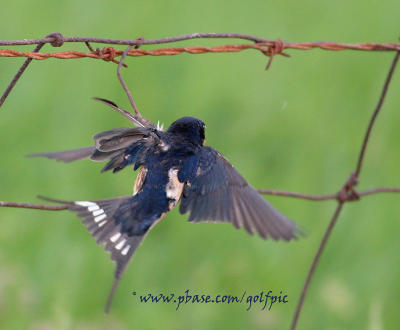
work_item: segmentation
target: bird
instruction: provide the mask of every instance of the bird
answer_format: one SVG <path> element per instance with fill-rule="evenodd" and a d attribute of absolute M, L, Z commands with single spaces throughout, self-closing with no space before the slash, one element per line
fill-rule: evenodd
<path fill-rule="evenodd" d="M 133 195 L 99 200 L 64 201 L 45 197 L 40 197 L 48 201 L 62 204 L 82 218 L 82 223 L 96 240 L 98 245 L 104 245 L 115 264 L 114 280 L 105 305 L 105 313 L 109 312 L 110 306 L 122 275 L 137 249 L 151 229 L 180 202 L 179 210 L 181 214 L 189 213 L 188 221 L 193 222 L 224 222 L 233 224 L 237 228 L 243 228 L 252 236 L 255 232 L 264 239 L 282 240 L 289 241 L 297 238 L 301 232 L 298 225 L 269 204 L 216 149 L 205 145 L 205 123 L 198 118 L 187 116 L 174 121 L 165 132 L 159 124 L 145 126 L 132 114 L 119 108 L 114 102 L 100 98 L 94 98 L 120 112 L 137 127 L 117 128 L 93 135 L 94 145 L 78 149 L 56 152 L 31 154 L 30 157 L 45 157 L 65 162 L 69 162 L 89 158 L 93 161 L 108 161 L 100 172 L 112 171 L 116 173 L 131 165 L 135 171 L 139 169 L 133 190 Z"/>

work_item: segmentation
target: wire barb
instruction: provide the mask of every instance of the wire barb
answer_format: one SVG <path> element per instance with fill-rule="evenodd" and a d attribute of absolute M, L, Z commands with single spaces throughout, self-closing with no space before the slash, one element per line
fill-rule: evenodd
<path fill-rule="evenodd" d="M 107 62 L 108 61 L 110 61 L 116 64 L 117 64 L 121 63 L 114 58 L 120 56 L 115 48 L 111 47 L 106 47 L 102 49 L 98 48 L 94 51 L 93 49 L 91 53 L 92 54 L 97 55 L 97 58 L 102 59 Z M 127 65 L 125 64 L 121 64 L 125 67 L 127 67 Z"/>
<path fill-rule="evenodd" d="M 54 47 L 59 47 L 63 46 L 64 42 L 64 38 L 62 34 L 58 32 L 54 33 L 51 33 L 46 36 L 46 38 L 53 38 L 53 41 L 49 43 Z"/>
<path fill-rule="evenodd" d="M 272 45 L 270 45 L 265 53 L 265 55 L 269 56 L 269 59 L 266 66 L 265 70 L 267 70 L 270 68 L 273 59 L 276 54 L 283 55 L 287 57 L 290 57 L 290 55 L 285 53 L 283 53 L 284 47 L 285 49 L 285 44 L 281 39 L 277 39 Z"/>

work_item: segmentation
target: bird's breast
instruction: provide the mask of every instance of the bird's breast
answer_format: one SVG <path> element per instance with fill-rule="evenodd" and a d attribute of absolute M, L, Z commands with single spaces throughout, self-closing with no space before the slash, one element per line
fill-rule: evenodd
<path fill-rule="evenodd" d="M 178 178 L 178 169 L 174 168 L 171 168 L 168 172 L 168 182 L 166 185 L 166 195 L 169 200 L 169 206 L 170 210 L 176 206 L 180 199 L 183 191 L 184 185 L 184 183 L 181 183 Z"/>

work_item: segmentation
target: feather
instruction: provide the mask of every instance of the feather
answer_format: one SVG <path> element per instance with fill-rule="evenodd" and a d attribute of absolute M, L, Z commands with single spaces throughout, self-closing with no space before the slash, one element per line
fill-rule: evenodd
<path fill-rule="evenodd" d="M 122 115 L 135 125 L 139 127 L 145 127 L 144 125 L 135 118 L 135 115 L 125 110 L 121 109 L 113 102 L 112 101 L 101 98 L 94 97 L 93 99 L 100 102 L 105 104 L 122 114 Z"/>
<path fill-rule="evenodd" d="M 203 147 L 197 155 L 198 159 L 198 164 L 195 176 L 189 179 L 184 189 L 180 207 L 180 214 L 190 212 L 189 221 L 198 222 L 205 221 L 230 222 L 237 228 L 244 228 L 251 236 L 255 231 L 263 238 L 271 237 L 276 240 L 281 239 L 285 240 L 296 239 L 296 234 L 301 233 L 295 223 L 280 213 L 274 208 L 253 188 L 247 182 L 221 154 L 211 147 Z M 186 176 L 186 167 L 182 176 Z"/>
<path fill-rule="evenodd" d="M 27 155 L 27 157 L 45 157 L 51 159 L 56 159 L 57 161 L 70 162 L 83 159 L 88 158 L 92 155 L 95 150 L 95 146 L 92 146 L 88 147 L 70 150 L 57 152 L 43 153 L 39 153 Z"/>

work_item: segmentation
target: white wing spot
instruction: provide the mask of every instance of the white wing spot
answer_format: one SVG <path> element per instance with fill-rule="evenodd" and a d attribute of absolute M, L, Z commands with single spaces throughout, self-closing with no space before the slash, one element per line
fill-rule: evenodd
<path fill-rule="evenodd" d="M 77 205 L 86 207 L 97 206 L 97 204 L 89 201 L 76 201 L 75 204 Z"/>
<path fill-rule="evenodd" d="M 127 245 L 121 252 L 122 255 L 126 255 L 129 251 L 130 249 L 130 245 Z"/>
<path fill-rule="evenodd" d="M 88 209 L 89 212 L 92 212 L 100 209 L 101 208 L 97 205 L 93 205 L 95 206 L 89 206 Z"/>
<path fill-rule="evenodd" d="M 114 243 L 120 238 L 121 234 L 122 233 L 117 233 L 111 237 L 110 240 L 110 241 Z"/>
<path fill-rule="evenodd" d="M 104 210 L 102 209 L 100 209 L 92 212 L 93 216 L 97 216 L 103 214 L 104 212 Z"/>
<path fill-rule="evenodd" d="M 97 225 L 100 227 L 101 227 L 107 223 L 107 220 L 105 220 L 103 221 Z"/>
<path fill-rule="evenodd" d="M 104 214 L 95 217 L 94 220 L 96 223 L 97 223 L 106 218 L 106 214 L 102 213 Z"/>
<path fill-rule="evenodd" d="M 124 245 L 126 241 L 126 239 L 124 239 L 118 243 L 115 247 L 117 250 L 120 250 Z"/>

